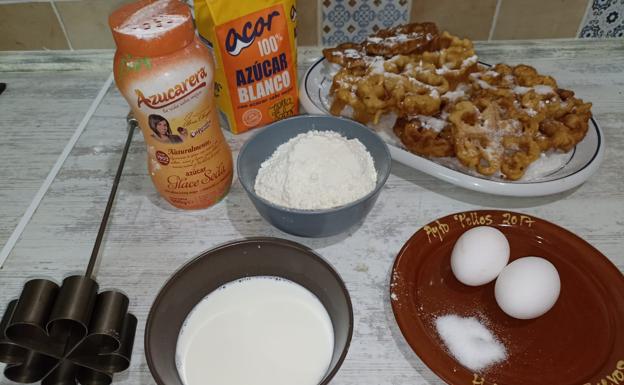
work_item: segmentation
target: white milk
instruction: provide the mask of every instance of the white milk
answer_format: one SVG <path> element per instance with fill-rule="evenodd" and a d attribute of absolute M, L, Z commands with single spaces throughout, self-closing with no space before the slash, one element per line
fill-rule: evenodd
<path fill-rule="evenodd" d="M 178 338 L 176 354 L 176 364 L 181 378 L 186 385 L 317 385 L 325 375 L 331 361 L 334 344 L 333 327 L 327 311 L 316 296 L 303 287 L 291 281 L 275 277 L 252 277 L 231 282 L 211 293 L 198 303 L 186 319 Z"/>

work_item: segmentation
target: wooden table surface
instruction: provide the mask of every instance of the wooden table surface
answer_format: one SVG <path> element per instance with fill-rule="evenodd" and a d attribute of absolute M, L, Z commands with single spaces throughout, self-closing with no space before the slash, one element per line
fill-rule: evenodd
<path fill-rule="evenodd" d="M 573 89 L 581 98 L 593 102 L 593 112 L 606 137 L 606 152 L 602 166 L 586 183 L 570 191 L 541 198 L 516 198 L 492 196 L 459 188 L 394 162 L 392 172 L 372 212 L 360 226 L 343 235 L 321 239 L 307 239 L 287 235 L 271 227 L 258 215 L 235 176 L 230 194 L 210 210 L 182 211 L 169 206 L 156 192 L 146 170 L 146 157 L 142 134 L 137 134 L 130 150 L 102 250 L 102 261 L 96 273 L 101 288 L 120 288 L 130 297 L 130 309 L 139 320 L 131 369 L 115 377 L 118 384 L 153 384 L 143 353 L 143 333 L 146 316 L 157 291 L 174 270 L 200 252 L 227 241 L 252 236 L 271 236 L 289 239 L 311 247 L 331 262 L 342 276 L 352 296 L 355 320 L 353 340 L 347 359 L 332 383 L 338 385 L 413 385 L 442 383 L 407 346 L 396 326 L 388 299 L 389 271 L 400 247 L 425 223 L 454 212 L 488 208 L 522 212 L 551 221 L 581 236 L 624 271 L 624 40 L 603 41 L 579 40 L 524 41 L 476 43 L 480 59 L 487 62 L 525 63 L 554 76 L 562 86 Z M 84 52 L 0 53 L 0 82 L 8 83 L 8 90 L 0 96 L 0 146 L 4 167 L 0 168 L 0 246 L 5 243 L 110 73 L 112 57 L 111 51 L 90 51 Z M 126 135 L 127 104 L 113 85 L 109 88 L 0 271 L 0 311 L 19 294 L 26 279 L 45 277 L 58 281 L 68 275 L 82 272 L 88 260 Z M 319 54 L 319 48 L 304 48 L 299 51 L 299 71 L 303 71 Z M 227 136 L 235 157 L 249 134 Z M 1 385 L 12 383 L 1 378 Z"/>

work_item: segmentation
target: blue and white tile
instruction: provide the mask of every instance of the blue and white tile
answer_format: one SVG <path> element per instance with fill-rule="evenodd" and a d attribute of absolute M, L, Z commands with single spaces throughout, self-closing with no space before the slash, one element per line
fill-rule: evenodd
<path fill-rule="evenodd" d="M 624 0 L 592 0 L 592 3 L 588 10 L 582 27 L 579 33 L 580 38 L 624 38 Z"/>
<path fill-rule="evenodd" d="M 387 28 L 408 22 L 411 2 L 407 0 L 320 0 L 321 18 L 321 44 L 328 46 L 350 41 L 359 42 L 378 30 Z"/>

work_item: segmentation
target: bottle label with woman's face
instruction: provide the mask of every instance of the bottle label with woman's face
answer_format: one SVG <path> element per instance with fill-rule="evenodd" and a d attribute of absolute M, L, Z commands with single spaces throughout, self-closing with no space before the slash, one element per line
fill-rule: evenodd
<path fill-rule="evenodd" d="M 148 149 L 149 171 L 158 190 L 170 203 L 183 208 L 198 208 L 208 206 L 222 197 L 228 191 L 232 176 L 232 162 L 231 153 L 219 126 L 213 95 L 213 71 L 208 52 L 203 47 L 199 56 L 197 47 L 189 47 L 173 57 L 152 58 L 150 66 L 134 72 L 125 74 L 118 85 L 130 105 L 142 129 Z"/>

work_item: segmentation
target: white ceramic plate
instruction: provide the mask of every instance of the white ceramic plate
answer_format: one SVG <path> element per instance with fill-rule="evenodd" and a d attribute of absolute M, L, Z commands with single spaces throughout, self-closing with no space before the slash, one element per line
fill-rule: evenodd
<path fill-rule="evenodd" d="M 509 181 L 495 177 L 485 177 L 464 167 L 454 158 L 427 159 L 414 154 L 404 149 L 399 140 L 392 131 L 395 117 L 386 116 L 373 128 L 388 143 L 393 159 L 408 166 L 453 184 L 476 191 L 498 195 L 515 196 L 542 196 L 562 192 L 580 185 L 596 171 L 602 161 L 604 150 L 604 141 L 602 132 L 596 121 L 592 117 L 586 137 L 569 153 L 558 153 L 554 152 L 546 154 L 529 166 L 524 177 L 518 181 Z M 329 95 L 333 74 L 340 68 L 321 57 L 308 70 L 304 76 L 299 93 L 301 104 L 307 113 L 328 115 L 331 102 Z M 344 113 L 348 118 L 348 110 Z"/>

